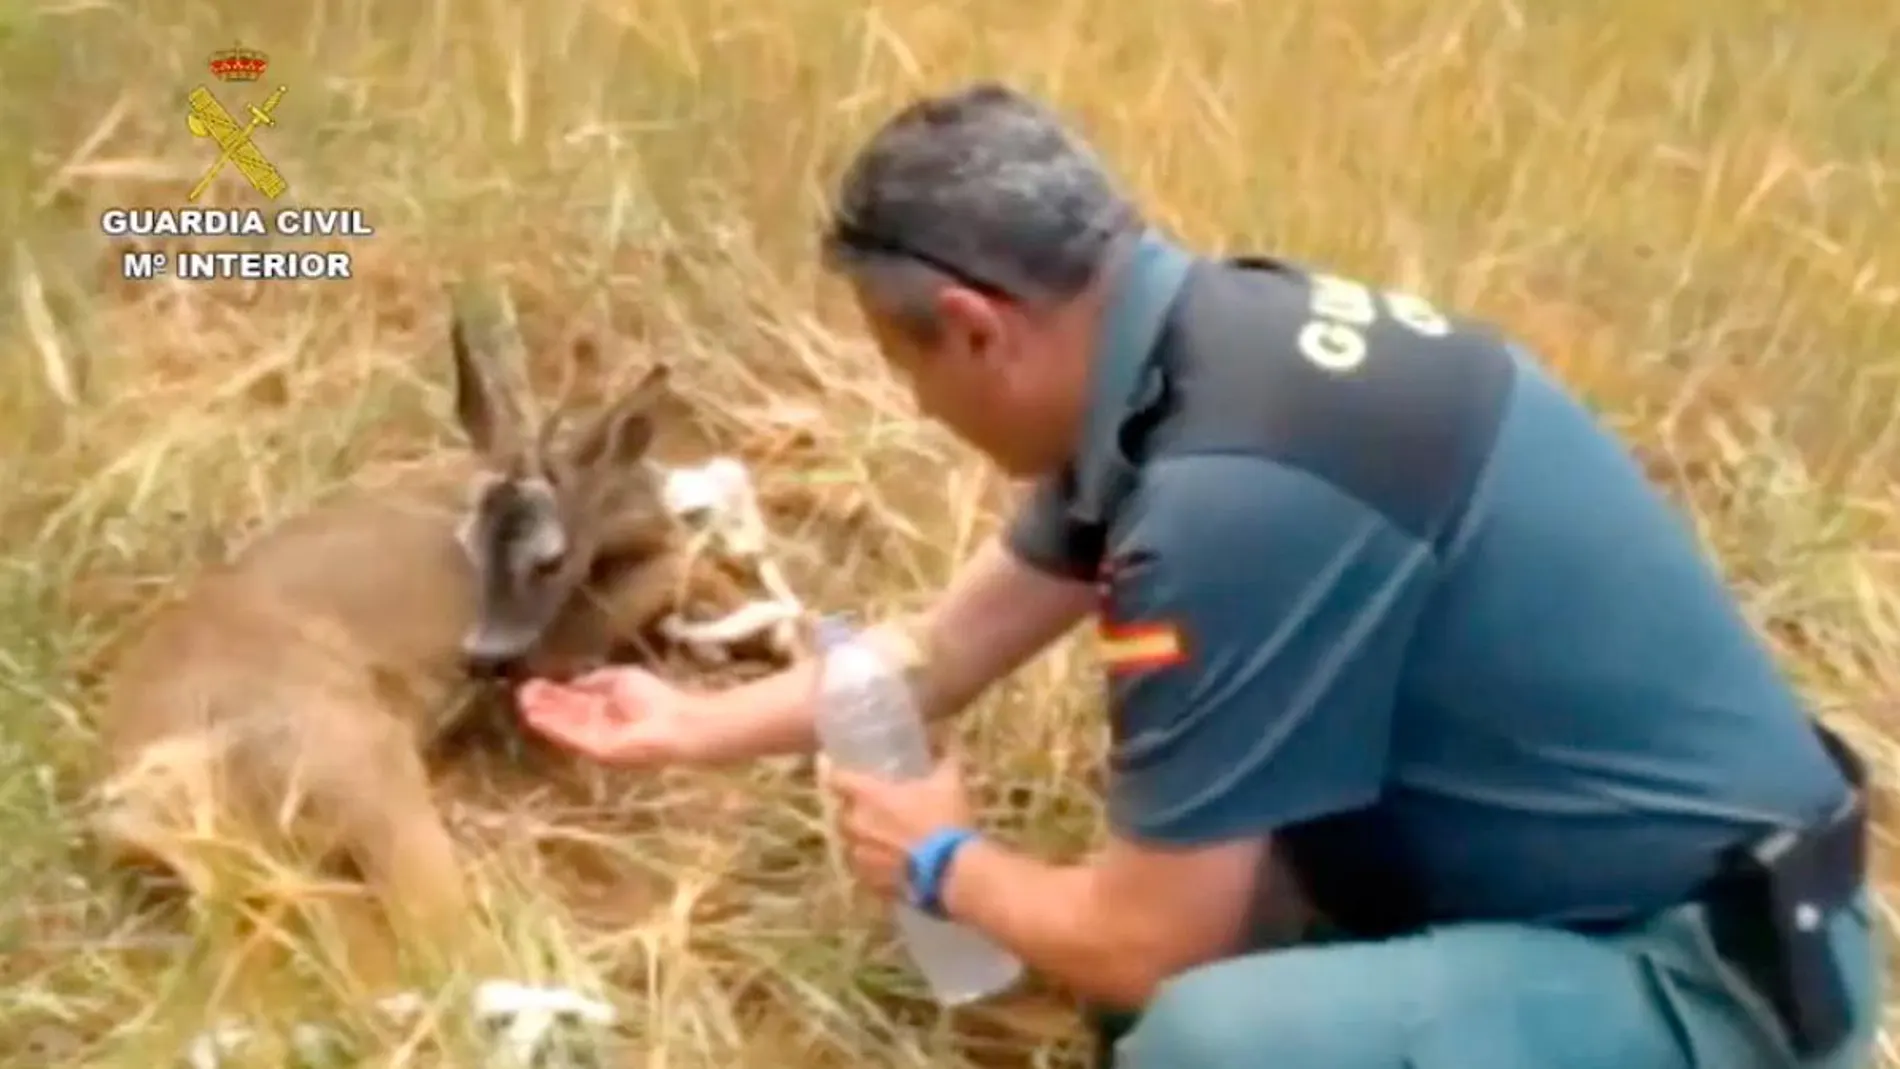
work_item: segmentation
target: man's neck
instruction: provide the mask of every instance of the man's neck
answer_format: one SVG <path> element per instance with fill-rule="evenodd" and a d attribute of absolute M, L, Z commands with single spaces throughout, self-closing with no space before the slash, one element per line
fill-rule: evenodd
<path fill-rule="evenodd" d="M 1060 332 L 1063 350 L 1072 354 L 1078 366 L 1072 369 L 1084 393 L 1093 368 L 1100 355 L 1112 296 L 1116 293 L 1130 267 L 1144 230 L 1136 229 L 1121 234 L 1110 243 L 1101 265 L 1087 286 L 1065 309 L 1057 327 Z"/>
<path fill-rule="evenodd" d="M 1109 246 L 1099 269 L 1081 292 L 1049 311 L 1042 326 L 1048 344 L 1045 351 L 1058 355 L 1059 365 L 1053 370 L 1060 378 L 1047 396 L 1059 406 L 1045 413 L 1048 429 L 1058 430 L 1063 462 L 1072 461 L 1081 445 L 1087 416 L 1095 390 L 1094 378 L 1112 301 L 1128 271 L 1143 231 L 1138 229 L 1119 236 Z"/>

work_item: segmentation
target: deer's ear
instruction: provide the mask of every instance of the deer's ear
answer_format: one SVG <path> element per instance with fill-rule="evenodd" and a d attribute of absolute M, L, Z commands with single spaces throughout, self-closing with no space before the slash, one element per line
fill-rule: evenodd
<path fill-rule="evenodd" d="M 670 368 L 664 364 L 654 364 L 631 389 L 589 426 L 576 444 L 574 456 L 577 466 L 588 471 L 635 462 L 640 459 L 651 445 L 656 429 L 653 410 L 670 388 Z"/>
<path fill-rule="evenodd" d="M 488 458 L 501 458 L 512 454 L 519 445 L 516 415 L 496 386 L 494 376 L 471 344 L 471 332 L 465 316 L 458 311 L 453 318 L 451 326 L 451 344 L 454 372 L 454 408 L 457 421 L 471 447 Z"/>

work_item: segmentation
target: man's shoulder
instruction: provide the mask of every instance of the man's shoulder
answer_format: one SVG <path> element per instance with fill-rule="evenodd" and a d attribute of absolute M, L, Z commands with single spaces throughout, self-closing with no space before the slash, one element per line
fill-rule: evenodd
<path fill-rule="evenodd" d="M 1159 518 L 1187 533 L 1240 522 L 1284 526 L 1338 512 L 1369 518 L 1382 518 L 1376 503 L 1362 499 L 1346 487 L 1269 447 L 1251 444 L 1202 449 L 1177 440 L 1146 457 L 1132 486 L 1116 515 L 1115 529 L 1124 530 L 1137 521 L 1152 524 Z"/>
<path fill-rule="evenodd" d="M 1439 313 L 1425 302 L 1276 262 L 1208 263 L 1191 278 L 1162 338 L 1160 366 L 1168 385 L 1169 411 L 1152 436 L 1152 456 L 1199 452 L 1247 452 L 1304 472 L 1379 510 L 1399 526 L 1421 538 L 1434 539 L 1459 515 L 1485 464 L 1511 389 L 1516 364 L 1505 342 L 1487 330 Z"/>
<path fill-rule="evenodd" d="M 1376 795 L 1386 749 L 1374 742 L 1390 719 L 1393 682 L 1404 671 L 1409 630 L 1433 587 L 1427 548 L 1374 511 L 1323 480 L 1255 452 L 1177 454 L 1147 465 L 1105 555 L 1099 653 L 1108 679 L 1115 779 L 1114 819 L 1124 828 L 1176 842 L 1213 841 L 1364 804 Z"/>
<path fill-rule="evenodd" d="M 1239 449 L 1195 452 L 1173 451 L 1149 460 L 1118 512 L 1104 542 L 1104 577 L 1114 586 L 1118 570 L 1141 564 L 1166 572 L 1169 583 L 1205 596 L 1231 601 L 1227 587 L 1280 588 L 1287 598 L 1299 589 L 1314 597 L 1327 561 L 1357 560 L 1354 576 L 1336 576 L 1328 596 L 1351 599 L 1362 582 L 1381 583 L 1397 572 L 1409 572 L 1429 556 L 1429 547 L 1374 506 L 1322 477 L 1264 451 Z M 1274 603 L 1255 603 L 1260 618 L 1270 618 Z"/>
<path fill-rule="evenodd" d="M 1202 530 L 1246 516 L 1250 522 L 1288 523 L 1300 517 L 1287 509 L 1327 499 L 1367 507 L 1346 489 L 1268 449 L 1253 444 L 1201 449 L 1177 440 L 1146 457 L 1116 516 L 1115 530 L 1126 530 L 1135 522 L 1151 524 L 1162 518 L 1183 531 Z"/>

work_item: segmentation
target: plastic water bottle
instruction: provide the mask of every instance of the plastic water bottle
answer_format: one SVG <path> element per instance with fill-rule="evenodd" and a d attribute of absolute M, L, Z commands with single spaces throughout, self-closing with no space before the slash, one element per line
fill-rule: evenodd
<path fill-rule="evenodd" d="M 820 744 L 827 757 L 838 766 L 901 780 L 924 776 L 933 769 L 924 722 L 901 666 L 841 620 L 829 618 L 819 621 L 816 634 L 821 660 L 815 721 Z M 958 1005 L 978 1000 L 1012 985 L 1022 973 L 1022 962 L 977 930 L 931 916 L 905 903 L 897 904 L 893 922 L 908 953 L 941 1004 Z"/>

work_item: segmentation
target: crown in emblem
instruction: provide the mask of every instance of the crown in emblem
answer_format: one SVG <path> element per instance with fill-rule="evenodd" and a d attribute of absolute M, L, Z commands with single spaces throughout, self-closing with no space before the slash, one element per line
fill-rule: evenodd
<path fill-rule="evenodd" d="M 233 48 L 216 52 L 211 55 L 208 64 L 211 73 L 218 79 L 229 82 L 238 81 L 256 81 L 265 74 L 269 61 L 268 56 L 263 52 L 238 46 Z"/>

